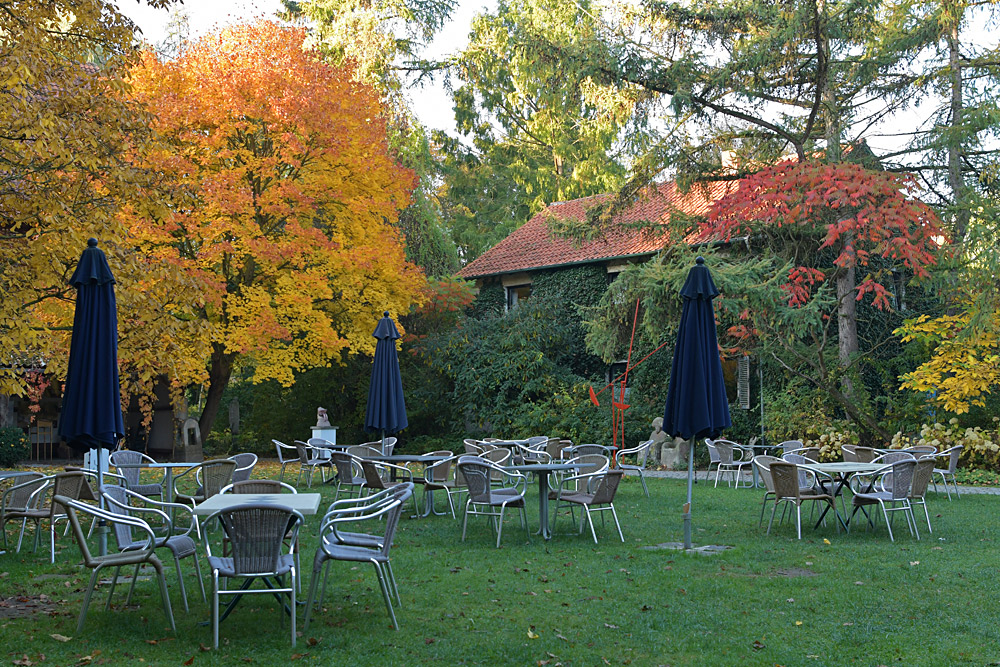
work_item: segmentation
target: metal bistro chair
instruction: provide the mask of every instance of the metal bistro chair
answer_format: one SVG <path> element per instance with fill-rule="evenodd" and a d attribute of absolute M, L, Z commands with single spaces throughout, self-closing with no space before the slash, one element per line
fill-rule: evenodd
<path fill-rule="evenodd" d="M 801 540 L 801 504 L 808 501 L 827 503 L 837 517 L 833 496 L 818 490 L 813 493 L 803 493 L 800 483 L 798 465 L 784 461 L 772 461 L 769 467 L 775 491 L 775 501 L 767 531 L 769 535 L 778 505 L 782 503 L 795 505 L 797 537 Z"/>
<path fill-rule="evenodd" d="M 377 492 L 408 484 L 413 485 L 413 478 L 412 471 L 403 466 L 362 459 L 360 463 L 365 479 L 364 489 L 368 492 Z M 419 508 L 417 504 L 416 494 L 410 494 L 410 498 L 413 502 L 415 516 L 419 516 Z M 393 476 L 397 478 L 401 476 L 405 479 L 401 481 L 392 481 Z"/>
<path fill-rule="evenodd" d="M 90 568 L 92 572 L 77 625 L 77 633 L 82 631 L 88 608 L 101 571 L 106 567 L 115 567 L 116 571 L 112 584 L 106 608 L 110 608 L 110 602 L 119 570 L 123 566 L 135 565 L 137 571 L 140 564 L 147 563 L 152 565 L 156 572 L 159 584 L 161 600 L 172 630 L 176 635 L 176 630 L 162 564 L 155 554 L 155 545 L 156 537 L 152 529 L 147 523 L 136 517 L 127 517 L 103 510 L 63 496 L 56 496 L 53 500 L 67 509 L 68 518 L 82 555 L 85 567 Z M 124 523 L 135 529 L 144 531 L 148 537 L 144 547 L 137 550 L 100 556 L 91 555 L 86 537 L 80 524 L 77 513 L 82 513 L 104 521 L 112 527 L 119 523 Z"/>
<path fill-rule="evenodd" d="M 765 488 L 765 493 L 762 502 L 761 511 L 759 521 L 759 527 L 762 527 L 764 512 L 769 501 L 776 502 L 776 496 L 774 482 L 770 471 L 770 467 L 772 463 L 781 461 L 783 459 L 769 455 L 756 455 L 753 464 L 756 468 Z"/>
<path fill-rule="evenodd" d="M 362 471 L 360 459 L 345 452 L 336 452 L 331 452 L 331 461 L 336 471 L 335 475 L 336 487 L 334 499 L 338 499 L 342 488 L 356 489 L 359 497 L 365 487 L 365 478 Z"/>
<path fill-rule="evenodd" d="M 933 475 L 934 467 L 934 461 L 933 457 L 925 457 L 917 460 L 917 464 L 915 468 L 908 498 L 911 508 L 915 505 L 921 505 L 924 511 L 929 533 L 933 533 L 926 501 L 926 492 Z"/>
<path fill-rule="evenodd" d="M 316 448 L 296 439 L 295 444 L 299 458 L 300 471 L 296 481 L 296 485 L 300 484 L 302 474 L 308 469 L 307 487 L 311 489 L 312 478 L 316 469 L 320 469 L 322 481 L 326 483 L 326 470 L 331 468 L 331 458 L 325 457 L 325 451 L 321 452 Z"/>
<path fill-rule="evenodd" d="M 461 456 L 458 462 L 458 470 L 463 476 L 469 492 L 469 497 L 466 503 L 463 521 L 462 541 L 465 541 L 468 516 L 471 514 L 489 516 L 497 535 L 496 547 L 500 547 L 503 516 L 507 506 L 517 508 L 529 543 L 530 539 L 525 509 L 524 491 L 525 477 L 519 473 L 507 471 L 488 460 L 479 457 Z M 514 486 L 493 490 L 491 479 L 495 473 L 517 481 Z"/>
<path fill-rule="evenodd" d="M 298 574 L 295 562 L 295 547 L 298 529 L 304 520 L 300 512 L 281 506 L 247 503 L 213 513 L 207 520 L 218 518 L 231 546 L 231 557 L 212 556 L 210 542 L 206 541 L 208 561 L 212 570 L 212 617 L 213 647 L 218 649 L 219 619 L 219 596 L 267 593 L 275 595 L 279 601 L 279 611 L 283 625 L 286 609 L 291 617 L 291 645 L 296 646 L 296 593 L 298 582 Z M 234 590 L 220 589 L 220 578 L 243 579 L 246 585 Z M 266 588 L 251 589 L 252 581 L 259 578 L 264 581 Z M 287 554 L 282 552 L 289 531 L 292 536 Z M 290 595 L 290 605 L 285 606 L 281 593 Z M 286 575 L 291 578 L 286 587 L 284 579 Z"/>
<path fill-rule="evenodd" d="M 194 517 L 189 506 L 177 503 L 165 503 L 154 501 L 143 495 L 131 491 L 123 487 L 105 484 L 101 486 L 101 492 L 107 502 L 107 510 L 117 515 L 131 518 L 133 513 L 148 514 L 158 517 L 166 533 L 155 538 L 154 549 L 163 548 L 168 549 L 173 557 L 176 571 L 184 603 L 185 612 L 189 611 L 188 599 L 180 562 L 182 558 L 193 557 L 203 601 L 207 600 L 197 553 L 198 549 L 197 544 L 190 534 L 195 525 Z M 137 539 L 133 530 L 134 526 L 128 523 L 120 522 L 112 525 L 113 531 L 119 551 L 128 552 L 146 549 L 148 544 L 148 537 L 144 535 L 141 539 Z M 175 534 L 174 522 L 170 514 L 164 511 L 166 509 L 186 511 L 191 519 L 185 531 Z M 129 604 L 135 585 L 136 578 L 134 576 L 125 605 Z"/>
<path fill-rule="evenodd" d="M 706 473 L 706 481 L 708 480 L 711 474 L 711 469 L 713 465 L 716 466 L 716 485 L 717 487 L 719 471 L 718 468 L 721 463 L 721 458 L 719 454 L 718 449 L 715 445 L 715 441 L 706 437 L 704 441 L 709 455 L 709 462 Z"/>
<path fill-rule="evenodd" d="M 196 466 L 189 468 L 174 478 L 174 487 L 178 489 L 178 482 L 181 482 L 181 488 L 198 485 L 193 489 L 184 489 L 188 492 L 175 492 L 174 498 L 180 502 L 190 504 L 192 508 L 220 492 L 222 488 L 232 483 L 233 474 L 237 466 L 237 462 L 230 459 L 219 459 L 206 461 Z M 195 527 L 197 535 L 201 538 L 200 521 L 195 515 Z"/>
<path fill-rule="evenodd" d="M 649 497 L 648 489 L 645 481 L 644 472 L 647 462 L 649 448 L 653 445 L 654 440 L 648 440 L 641 443 L 636 447 L 623 449 L 618 451 L 614 459 L 618 468 L 627 471 L 634 471 L 638 472 L 643 489 L 647 498 Z M 623 462 L 623 457 L 635 456 L 635 464 Z"/>
<path fill-rule="evenodd" d="M 445 491 L 448 505 L 452 518 L 456 518 L 453 501 L 451 497 L 453 492 L 458 490 L 458 477 L 452 475 L 454 465 L 459 458 L 453 455 L 451 451 L 440 450 L 430 452 L 426 455 L 435 456 L 448 456 L 449 458 L 427 465 L 424 471 L 425 514 L 446 514 L 436 512 L 432 500 L 432 492 L 436 490 Z"/>
<path fill-rule="evenodd" d="M 320 530 L 321 542 L 314 558 L 313 571 L 306 611 L 305 629 L 308 628 L 318 583 L 324 568 L 332 560 L 361 563 L 370 562 L 374 567 L 386 607 L 395 630 L 399 628 L 393 607 L 393 597 L 397 606 L 402 605 L 390 560 L 390 551 L 405 501 L 413 496 L 414 485 L 408 482 L 365 499 L 369 503 L 361 505 L 350 502 L 340 507 L 335 503 L 324 517 Z M 338 527 L 353 523 L 375 520 L 384 517 L 384 533 L 380 536 L 341 532 Z M 324 575 L 322 597 L 325 593 L 326 579 Z"/>
<path fill-rule="evenodd" d="M 948 463 L 947 467 L 943 468 L 934 468 L 933 475 L 940 476 L 945 488 L 949 502 L 951 499 L 948 483 L 950 478 L 956 492 L 956 498 L 960 498 L 959 488 L 957 484 L 956 476 L 957 466 L 963 447 L 962 445 L 957 445 L 941 452 L 935 455 L 937 458 L 946 459 Z M 937 492 L 937 483 L 935 478 L 934 483 L 935 492 Z"/>
<path fill-rule="evenodd" d="M 79 501 L 85 487 L 89 488 L 86 474 L 82 472 L 64 472 L 16 485 L 8 489 L 4 495 L 0 523 L 0 531 L 6 522 L 20 518 L 22 525 L 16 551 L 20 551 L 24 530 L 29 520 L 35 524 L 35 532 L 33 551 L 37 551 L 41 533 L 41 523 L 44 519 L 49 521 L 50 563 L 55 563 L 55 535 L 57 522 L 68 518 L 61 505 L 54 500 L 54 496 L 67 497 Z M 26 498 L 23 491 L 30 491 Z M 6 547 L 6 536 L 4 530 L 4 542 Z"/>
<path fill-rule="evenodd" d="M 234 482 L 220 490 L 220 494 L 230 493 L 235 494 L 280 494 L 284 493 L 297 494 L 298 490 L 294 486 L 277 480 L 265 479 L 254 479 Z M 223 536 L 222 544 L 223 556 L 229 556 L 228 538 Z M 301 569 L 299 560 L 300 552 L 297 543 L 295 549 L 296 567 L 301 574 Z M 286 545 L 291 547 L 290 541 L 296 536 L 290 530 L 286 537 Z M 298 581 L 298 589 L 301 593 L 301 576 Z"/>
<path fill-rule="evenodd" d="M 621 541 L 625 541 L 613 502 L 617 490 L 624 473 L 620 468 L 586 475 L 576 475 L 564 478 L 560 484 L 557 494 L 557 504 L 552 529 L 554 534 L 560 503 L 572 506 L 581 506 L 584 510 L 580 519 L 579 531 L 582 535 L 584 514 L 589 525 L 595 545 L 598 541 L 592 519 L 591 512 L 604 512 L 610 510 L 615 522 Z M 568 483 L 585 489 L 597 485 L 592 494 L 584 491 L 563 490 Z"/>
<path fill-rule="evenodd" d="M 236 462 L 237 466 L 232 475 L 232 481 L 237 482 L 249 480 L 255 466 L 258 461 L 257 455 L 252 453 L 239 453 L 228 458 Z"/>
<path fill-rule="evenodd" d="M 864 513 L 864 506 L 878 505 L 881 509 L 891 541 L 894 541 L 888 512 L 902 511 L 906 520 L 909 532 L 919 540 L 909 499 L 917 461 L 912 458 L 899 460 L 876 472 L 874 481 L 870 482 L 864 489 L 855 489 L 852 503 L 853 507 L 851 518 L 860 510 Z M 865 513 L 870 526 L 874 527 L 871 518 Z"/>
<path fill-rule="evenodd" d="M 129 450 L 118 450 L 111 453 L 109 458 L 111 465 L 115 465 L 118 475 L 123 477 L 129 490 L 149 497 L 163 497 L 163 485 L 165 481 L 165 471 L 159 483 L 142 483 L 139 478 L 143 466 L 157 461 L 141 452 Z"/>
<path fill-rule="evenodd" d="M 717 467 L 715 487 L 717 487 L 720 477 L 724 473 L 731 473 L 735 488 L 739 488 L 739 482 L 744 467 L 749 468 L 752 463 L 753 456 L 752 451 L 732 441 L 718 439 L 713 442 L 721 459 Z"/>
<path fill-rule="evenodd" d="M 297 446 L 289 445 L 275 439 L 271 439 L 276 448 L 277 457 L 281 467 L 279 477 L 279 481 L 283 482 L 283 477 L 285 473 L 286 466 L 292 463 L 300 463 Z"/>

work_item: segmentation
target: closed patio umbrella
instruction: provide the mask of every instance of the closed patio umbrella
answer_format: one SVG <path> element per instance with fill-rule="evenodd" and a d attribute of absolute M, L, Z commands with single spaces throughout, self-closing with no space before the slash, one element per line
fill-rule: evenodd
<path fill-rule="evenodd" d="M 377 340 L 373 363 L 365 418 L 364 429 L 370 432 L 380 432 L 384 443 L 385 435 L 395 433 L 405 428 L 408 424 L 396 346 L 396 340 L 400 338 L 398 331 L 387 310 L 372 334 Z"/>
<path fill-rule="evenodd" d="M 688 471 L 687 502 L 684 509 L 684 549 L 691 549 L 691 514 L 694 444 L 697 439 L 707 437 L 714 438 L 731 425 L 729 409 L 718 346 L 713 304 L 713 300 L 719 293 L 703 258 L 699 256 L 679 294 L 684 298 L 665 407 L 663 430 L 670 435 L 688 440 Z"/>
<path fill-rule="evenodd" d="M 77 290 L 76 304 L 66 379 L 59 422 L 59 434 L 76 452 L 97 448 L 99 484 L 103 483 L 102 448 L 113 448 L 125 434 L 121 407 L 117 351 L 118 339 L 116 302 L 114 290 L 115 281 L 104 253 L 97 247 L 98 240 L 90 238 L 70 282 Z M 106 551 L 106 529 L 100 532 L 102 556 Z"/>

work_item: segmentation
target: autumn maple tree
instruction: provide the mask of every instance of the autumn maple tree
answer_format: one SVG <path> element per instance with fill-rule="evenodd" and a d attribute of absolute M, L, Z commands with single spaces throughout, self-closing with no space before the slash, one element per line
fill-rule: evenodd
<path fill-rule="evenodd" d="M 104 0 L 57 0 L 50 2 L 4 2 L 0 14 L 0 120 L 0 310 L 0 426 L 9 413 L 4 403 L 9 395 L 26 395 L 65 374 L 75 294 L 67 282 L 90 236 L 98 238 L 118 281 L 118 300 L 124 315 L 120 324 L 123 391 L 128 395 L 138 391 L 142 380 L 170 369 L 189 376 L 188 356 L 166 360 L 177 341 L 185 341 L 195 335 L 198 324 L 186 318 L 176 299 L 199 288 L 155 257 L 139 255 L 129 242 L 126 222 L 117 215 L 123 201 L 140 211 L 166 206 L 160 175 L 137 166 L 133 156 L 142 153 L 152 140 L 147 112 L 128 95 L 124 77 L 135 60 L 135 26 Z M 152 0 L 146 4 L 163 8 L 170 0 Z M 159 317 L 164 312 L 175 312 L 182 317 Z M 31 378 L 39 378 L 32 389 Z"/>
<path fill-rule="evenodd" d="M 135 95 L 156 115 L 153 126 L 162 143 L 144 159 L 173 183 L 177 197 L 162 216 L 131 210 L 128 221 L 144 253 L 170 260 L 177 270 L 203 282 L 206 287 L 197 304 L 197 317 L 207 324 L 210 348 L 206 405 L 200 422 L 203 434 L 209 431 L 235 364 L 243 358 L 252 364 L 254 382 L 272 378 L 289 385 L 298 370 L 335 362 L 341 354 L 373 351 L 372 329 L 384 309 L 396 315 L 422 299 L 423 274 L 405 259 L 401 240 L 392 226 L 414 183 L 413 173 L 399 166 L 387 147 L 384 113 L 376 91 L 352 80 L 349 68 L 326 65 L 303 47 L 305 31 L 265 22 L 228 28 L 188 45 L 175 61 L 162 61 L 148 51 L 131 75 Z"/>
<path fill-rule="evenodd" d="M 851 163 L 784 162 L 744 178 L 736 190 L 716 202 L 704 226 L 706 232 L 725 241 L 744 239 L 751 255 L 762 252 L 774 258 L 775 273 L 741 295 L 725 295 L 743 301 L 745 323 L 738 333 L 752 333 L 784 368 L 826 392 L 859 426 L 888 440 L 888 434 L 862 406 L 861 389 L 851 382 L 851 369 L 869 351 L 859 347 L 857 305 L 867 299 L 877 309 L 892 310 L 899 282 L 925 277 L 943 238 L 936 213 L 913 195 L 915 184 L 911 177 L 870 170 Z M 836 355 L 828 353 L 835 345 Z"/>

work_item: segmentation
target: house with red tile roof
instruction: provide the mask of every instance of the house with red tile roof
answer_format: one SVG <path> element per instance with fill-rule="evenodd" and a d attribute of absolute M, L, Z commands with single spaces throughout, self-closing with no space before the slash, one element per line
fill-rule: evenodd
<path fill-rule="evenodd" d="M 673 215 L 700 216 L 706 215 L 714 202 L 738 186 L 735 181 L 718 181 L 696 185 L 686 192 L 679 189 L 673 180 L 646 189 L 634 203 L 613 216 L 607 231 L 598 238 L 582 241 L 555 236 L 550 229 L 550 222 L 584 222 L 589 210 L 610 200 L 612 195 L 604 194 L 551 204 L 492 248 L 471 262 L 458 272 L 459 277 L 475 280 L 479 288 L 499 282 L 503 285 L 508 309 L 530 295 L 533 276 L 540 272 L 582 265 L 601 265 L 606 271 L 610 280 L 629 264 L 648 260 L 666 247 L 670 241 L 665 226 Z M 693 245 L 712 241 L 694 234 L 684 240 Z"/>

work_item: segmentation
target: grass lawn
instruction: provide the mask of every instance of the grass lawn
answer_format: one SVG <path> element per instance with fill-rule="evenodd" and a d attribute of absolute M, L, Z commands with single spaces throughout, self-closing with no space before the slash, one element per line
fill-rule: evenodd
<path fill-rule="evenodd" d="M 409 664 L 624 665 L 979 665 L 1000 664 L 997 497 L 971 494 L 953 502 L 929 493 L 934 534 L 911 539 L 901 518 L 896 521 L 897 542 L 891 543 L 882 524 L 873 532 L 838 533 L 832 523 L 817 530 L 805 526 L 801 542 L 787 521 L 768 537 L 757 525 L 761 491 L 696 485 L 693 512 L 696 543 L 732 545 L 720 555 L 702 556 L 641 547 L 682 539 L 683 480 L 650 479 L 648 500 L 636 479 L 625 479 L 616 502 L 626 539 L 622 545 L 610 524 L 598 527 L 599 545 L 594 545 L 588 533 L 527 542 L 514 516 L 507 522 L 499 551 L 484 517 L 471 517 L 467 542 L 460 542 L 461 524 L 446 517 L 402 521 L 392 556 L 404 606 L 396 611 L 401 630 L 392 631 L 372 567 L 333 562 L 326 600 L 293 650 L 272 597 L 249 596 L 220 627 L 220 650 L 210 651 L 209 607 L 200 601 L 190 559 L 183 562 L 193 611 L 185 615 L 169 558 L 167 576 L 178 628 L 176 637 L 168 629 L 153 579 L 138 582 L 134 609 L 121 609 L 125 592 L 119 587 L 111 611 L 103 610 L 107 587 L 99 587 L 81 635 L 74 631 L 87 579 L 72 536 L 57 536 L 57 565 L 49 566 L 47 549 L 0 555 L 0 663 L 22 665 L 149 664 L 153 665 L 286 664 L 404 665 Z M 319 517 L 308 517 L 303 537 L 304 590 L 308 585 Z M 532 486 L 527 515 L 533 530 L 537 529 L 537 499 Z M 333 496 L 325 487 L 324 506 Z"/>

